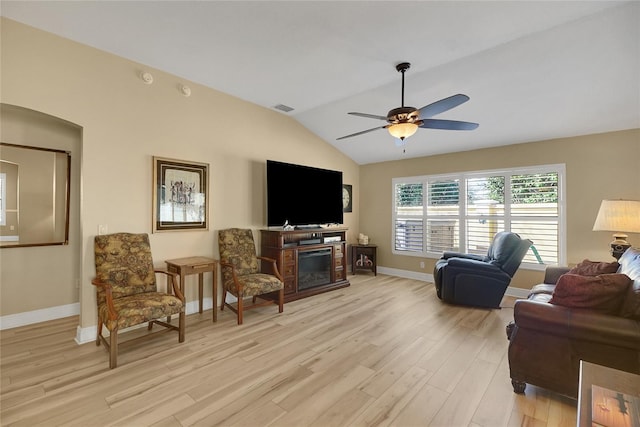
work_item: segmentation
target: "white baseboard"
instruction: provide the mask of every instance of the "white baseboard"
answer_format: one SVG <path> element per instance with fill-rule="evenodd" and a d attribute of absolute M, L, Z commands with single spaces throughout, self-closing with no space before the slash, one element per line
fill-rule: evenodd
<path fill-rule="evenodd" d="M 434 279 L 432 274 L 418 272 L 398 269 L 378 266 L 377 271 L 382 274 L 385 274 L 393 276 L 418 280 L 429 282 L 433 282 Z"/>
<path fill-rule="evenodd" d="M 0 317 L 0 330 L 8 329 L 61 318 L 68 317 L 80 314 L 80 303 L 74 303 L 65 305 L 14 314 Z"/>
<path fill-rule="evenodd" d="M 507 288 L 506 295 L 511 296 L 516 298 L 525 299 L 527 298 L 531 290 L 527 289 L 519 288 L 511 286 Z"/>

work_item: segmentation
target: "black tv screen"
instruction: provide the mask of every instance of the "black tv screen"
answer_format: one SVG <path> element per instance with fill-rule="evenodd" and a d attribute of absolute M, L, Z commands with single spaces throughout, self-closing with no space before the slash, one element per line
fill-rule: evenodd
<path fill-rule="evenodd" d="M 287 221 L 289 225 L 298 226 L 315 226 L 334 223 L 343 224 L 342 189 L 342 172 L 268 160 L 267 161 L 267 218 L 268 226 L 283 226 Z"/>

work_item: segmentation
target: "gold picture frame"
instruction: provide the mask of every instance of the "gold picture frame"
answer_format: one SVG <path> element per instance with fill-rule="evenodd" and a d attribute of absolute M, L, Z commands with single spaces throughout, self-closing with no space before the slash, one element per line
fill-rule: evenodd
<path fill-rule="evenodd" d="M 69 245 L 71 181 L 71 155 L 70 151 L 0 142 L 0 248 L 10 248 L 40 246 Z"/>
<path fill-rule="evenodd" d="M 153 156 L 153 200 L 152 215 L 153 233 L 167 231 L 192 230 L 208 230 L 209 204 L 208 185 L 209 173 L 209 164 Z"/>

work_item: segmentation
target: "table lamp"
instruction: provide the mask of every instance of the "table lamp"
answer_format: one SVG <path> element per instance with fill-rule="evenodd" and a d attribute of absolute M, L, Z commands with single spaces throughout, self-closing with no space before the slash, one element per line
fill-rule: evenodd
<path fill-rule="evenodd" d="M 611 253 L 614 258 L 619 259 L 622 254 L 631 246 L 626 240 L 627 236 L 626 232 L 640 233 L 640 201 L 636 200 L 603 200 L 599 210 L 593 227 L 593 231 L 614 231 L 613 235 L 614 239 L 611 243 Z"/>

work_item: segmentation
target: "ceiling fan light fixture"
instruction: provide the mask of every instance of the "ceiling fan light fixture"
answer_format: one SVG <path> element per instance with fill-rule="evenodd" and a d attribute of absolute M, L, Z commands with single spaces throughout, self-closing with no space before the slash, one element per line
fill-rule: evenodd
<path fill-rule="evenodd" d="M 418 126 L 414 123 L 398 123 L 390 126 L 388 128 L 389 133 L 394 137 L 399 139 L 403 141 L 406 138 L 411 136 L 417 132 Z"/>

